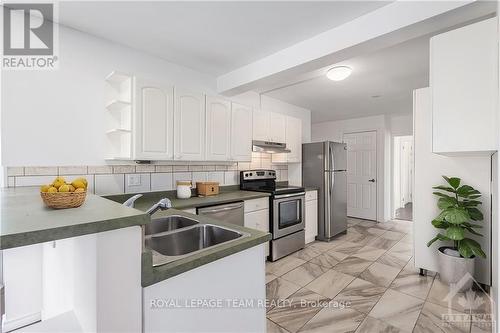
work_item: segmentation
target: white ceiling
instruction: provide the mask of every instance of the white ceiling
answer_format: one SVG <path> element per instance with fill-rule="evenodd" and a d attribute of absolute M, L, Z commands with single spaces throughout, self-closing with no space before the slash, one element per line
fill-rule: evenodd
<path fill-rule="evenodd" d="M 429 60 L 429 37 L 411 40 L 377 52 L 348 60 L 334 65 L 347 65 L 354 69 L 352 75 L 343 81 L 334 82 L 326 78 L 325 74 L 327 69 L 333 67 L 333 65 L 318 72 L 318 76 L 314 79 L 265 93 L 265 95 L 312 110 L 312 123 L 390 113 L 410 113 L 412 109 L 412 89 L 428 86 Z M 371 96 L 381 96 L 375 99 Z"/>
<path fill-rule="evenodd" d="M 223 74 L 276 52 L 303 40 L 340 25 L 387 4 L 391 1 L 366 1 L 292 2 L 288 1 L 264 2 L 147 2 L 71 2 L 60 2 L 59 13 L 59 22 L 76 29 L 153 54 L 169 61 L 213 75 Z"/>

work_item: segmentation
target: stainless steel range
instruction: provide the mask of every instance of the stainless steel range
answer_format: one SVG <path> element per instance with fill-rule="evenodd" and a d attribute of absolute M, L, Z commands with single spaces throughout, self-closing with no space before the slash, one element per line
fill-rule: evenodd
<path fill-rule="evenodd" d="M 276 184 L 276 172 L 273 170 L 248 170 L 240 172 L 240 189 L 250 191 L 254 191 L 270 193 L 270 206 L 269 229 L 272 234 L 272 238 L 270 250 L 269 260 L 274 261 L 296 251 L 305 247 L 305 190 L 303 187 L 285 186 L 280 186 Z"/>

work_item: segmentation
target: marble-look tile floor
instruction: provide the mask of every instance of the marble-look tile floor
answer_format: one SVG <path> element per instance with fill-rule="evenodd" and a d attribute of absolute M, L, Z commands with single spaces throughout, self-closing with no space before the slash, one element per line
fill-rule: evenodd
<path fill-rule="evenodd" d="M 479 290 L 475 290 L 474 298 L 486 301 L 475 303 L 474 311 L 465 305 L 472 295 L 460 293 L 448 301 L 449 287 L 439 280 L 439 275 L 428 271 L 426 276 L 419 276 L 419 270 L 413 266 L 412 223 L 398 220 L 382 223 L 349 218 L 347 233 L 330 242 L 312 242 L 304 249 L 278 261 L 266 264 L 267 297 L 270 304 L 267 310 L 267 333 L 326 332 L 462 332 L 466 333 L 483 332 L 492 332 L 489 322 L 484 322 L 484 314 L 491 313 L 489 298 Z"/>

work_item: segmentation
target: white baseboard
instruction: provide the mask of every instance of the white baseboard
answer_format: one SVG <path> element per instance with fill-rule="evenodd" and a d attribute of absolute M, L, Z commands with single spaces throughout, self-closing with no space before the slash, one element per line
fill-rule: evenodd
<path fill-rule="evenodd" d="M 22 316 L 14 319 L 6 320 L 2 323 L 2 332 L 8 332 L 28 325 L 32 324 L 41 320 L 41 312 L 35 312 L 37 313 L 33 313 Z"/>

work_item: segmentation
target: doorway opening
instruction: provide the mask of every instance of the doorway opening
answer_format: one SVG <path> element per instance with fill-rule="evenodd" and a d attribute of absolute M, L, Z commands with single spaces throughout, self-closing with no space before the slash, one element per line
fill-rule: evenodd
<path fill-rule="evenodd" d="M 393 139 L 393 195 L 393 218 L 396 219 L 412 221 L 413 217 L 412 211 L 413 189 L 414 165 L 413 158 L 414 160 L 413 136 L 395 136 Z"/>

